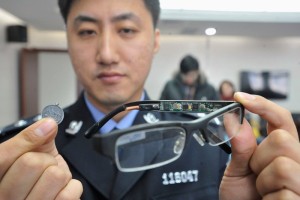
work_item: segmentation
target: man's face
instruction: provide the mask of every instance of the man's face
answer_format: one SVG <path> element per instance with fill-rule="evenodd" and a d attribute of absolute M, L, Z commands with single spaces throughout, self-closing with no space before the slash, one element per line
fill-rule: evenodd
<path fill-rule="evenodd" d="M 182 74 L 182 79 L 184 83 L 185 84 L 189 86 L 191 86 L 195 84 L 198 79 L 199 75 L 199 71 L 197 70 L 192 70 L 185 74 Z"/>
<path fill-rule="evenodd" d="M 83 85 L 87 93 L 89 100 L 104 112 L 108 112 L 115 107 L 126 102 L 140 100 L 144 85 L 151 66 L 153 55 L 159 50 L 159 31 L 154 29 L 150 12 L 146 9 L 143 0 L 78 0 L 73 2 L 67 21 L 67 35 L 69 52 L 73 66 L 78 78 Z"/>

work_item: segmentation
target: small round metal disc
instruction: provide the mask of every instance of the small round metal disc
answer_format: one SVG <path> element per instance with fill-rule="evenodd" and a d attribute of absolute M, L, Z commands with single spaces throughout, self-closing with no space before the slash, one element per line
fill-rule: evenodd
<path fill-rule="evenodd" d="M 58 106 L 58 104 L 54 105 L 49 105 L 47 106 L 43 109 L 41 114 L 43 118 L 48 117 L 50 117 L 54 119 L 57 123 L 58 124 L 60 124 L 62 121 L 64 117 L 64 113 L 62 109 Z"/>

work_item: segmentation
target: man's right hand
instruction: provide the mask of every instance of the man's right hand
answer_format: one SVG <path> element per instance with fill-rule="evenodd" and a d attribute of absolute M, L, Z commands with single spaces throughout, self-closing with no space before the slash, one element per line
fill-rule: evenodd
<path fill-rule="evenodd" d="M 45 200 L 56 199 L 72 200 L 79 199 L 83 191 L 82 184 L 73 178 L 67 164 L 57 150 L 54 141 L 57 131 L 57 126 L 54 120 L 50 119 L 43 119 L 28 127 L 11 139 L 0 144 L 0 200 L 6 200 L 41 199 Z"/>

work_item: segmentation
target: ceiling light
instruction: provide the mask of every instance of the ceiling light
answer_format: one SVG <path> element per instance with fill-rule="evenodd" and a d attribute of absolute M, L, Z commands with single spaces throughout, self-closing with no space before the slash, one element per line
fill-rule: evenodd
<path fill-rule="evenodd" d="M 215 35 L 216 33 L 216 29 L 214 28 L 208 28 L 205 30 L 205 34 L 209 36 Z"/>

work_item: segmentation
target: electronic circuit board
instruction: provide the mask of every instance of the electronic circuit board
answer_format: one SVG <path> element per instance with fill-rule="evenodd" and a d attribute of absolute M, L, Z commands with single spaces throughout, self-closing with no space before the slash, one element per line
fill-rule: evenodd
<path fill-rule="evenodd" d="M 231 101 L 161 101 L 159 106 L 159 110 L 161 111 L 180 112 L 188 112 L 207 113 L 212 112 L 221 108 L 232 103 Z"/>

